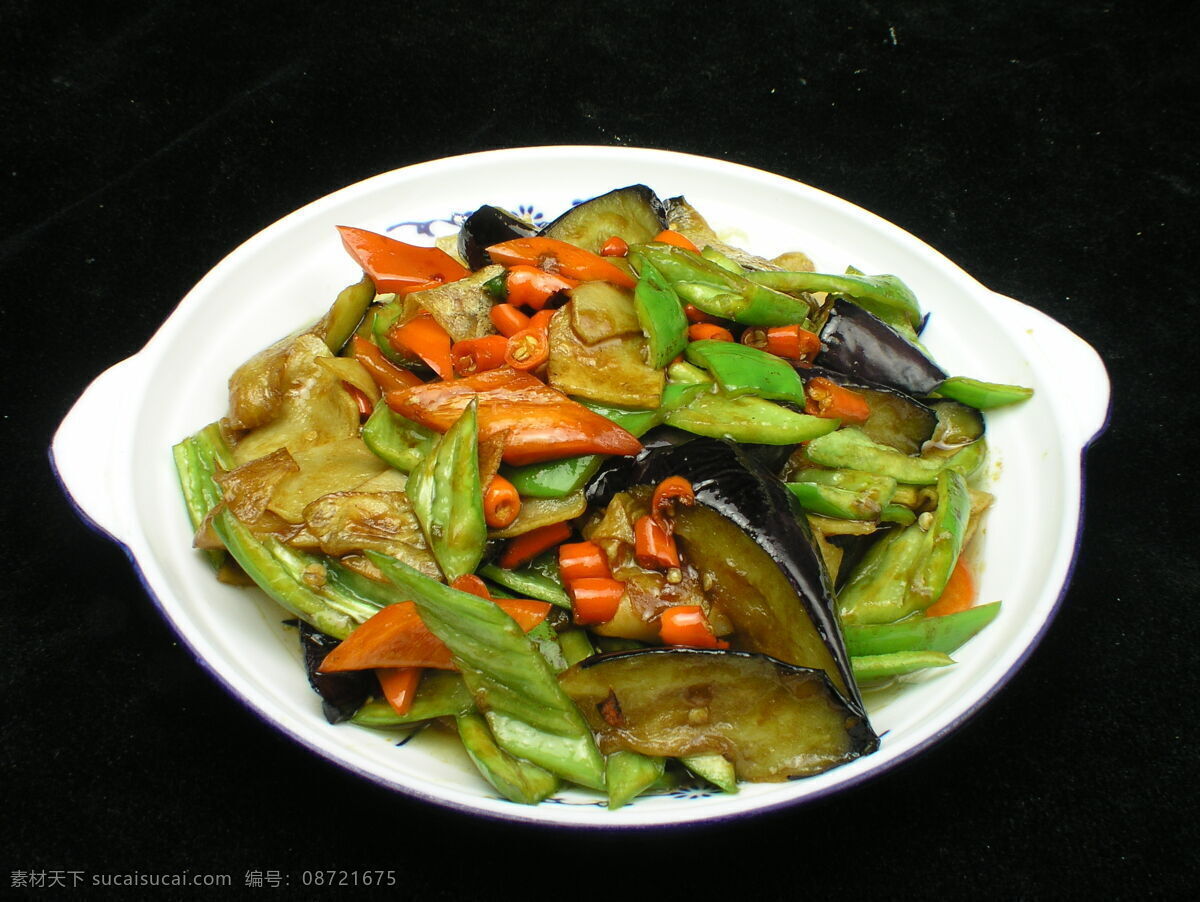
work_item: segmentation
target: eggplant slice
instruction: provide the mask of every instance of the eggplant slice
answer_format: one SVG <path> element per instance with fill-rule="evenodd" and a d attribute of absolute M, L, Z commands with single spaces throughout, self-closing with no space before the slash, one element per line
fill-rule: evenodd
<path fill-rule="evenodd" d="M 473 271 L 493 263 L 485 248 L 505 241 L 537 235 L 539 230 L 531 224 L 501 208 L 489 205 L 483 205 L 467 217 L 460 229 L 457 244 L 458 253 Z"/>
<path fill-rule="evenodd" d="M 892 388 L 916 397 L 923 397 L 934 391 L 948 375 L 918 348 L 872 313 L 843 298 L 836 298 L 820 333 L 822 349 L 813 362 L 817 366 Z"/>
<path fill-rule="evenodd" d="M 565 212 L 543 229 L 541 235 L 560 240 L 598 254 L 606 241 L 617 235 L 631 245 L 649 242 L 665 228 L 667 222 L 664 204 L 651 188 L 638 184 L 616 189 L 578 204 Z"/>
<path fill-rule="evenodd" d="M 794 666 L 761 654 L 681 648 L 656 648 L 591 656 L 559 676 L 563 688 L 579 706 L 605 753 L 626 750 L 652 756 L 679 757 L 720 754 L 732 763 L 739 779 L 755 782 L 774 782 L 813 775 L 875 751 L 879 741 L 862 714 L 846 704 L 823 671 Z"/>
<path fill-rule="evenodd" d="M 831 580 L 804 516 L 791 493 L 764 466 L 728 441 L 698 438 L 680 445 L 647 448 L 635 457 L 609 460 L 588 488 L 589 503 L 604 506 L 617 492 L 641 485 L 650 487 L 675 474 L 689 480 L 695 493 L 696 507 L 677 512 L 676 529 L 683 553 L 697 569 L 712 573 L 714 599 L 734 624 L 740 650 L 765 653 L 793 665 L 822 668 L 845 698 L 849 709 L 865 719 L 865 713 L 838 624 Z"/>
<path fill-rule="evenodd" d="M 932 407 L 899 390 L 864 379 L 821 367 L 797 368 L 806 385 L 811 378 L 824 377 L 838 385 L 857 392 L 864 397 L 871 409 L 871 416 L 859 427 L 873 441 L 885 444 L 905 454 L 918 454 L 925 443 L 933 437 L 940 418 Z"/>

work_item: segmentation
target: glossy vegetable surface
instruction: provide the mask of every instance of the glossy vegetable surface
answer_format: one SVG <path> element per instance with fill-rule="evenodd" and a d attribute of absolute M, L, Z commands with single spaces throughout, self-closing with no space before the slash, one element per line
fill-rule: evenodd
<path fill-rule="evenodd" d="M 738 652 L 685 649 L 657 649 L 616 653 L 587 659 L 561 675 L 561 684 L 584 712 L 604 751 L 625 750 L 647 755 L 678 757 L 717 754 L 731 761 L 740 780 L 777 781 L 817 773 L 875 750 L 878 741 L 861 713 L 847 707 L 821 671 L 793 667 L 765 656 Z"/>
<path fill-rule="evenodd" d="M 230 378 L 229 415 L 172 448 L 194 539 L 224 578 L 247 577 L 300 621 L 307 672 L 329 719 L 385 729 L 442 723 L 493 790 L 516 804 L 538 804 L 570 784 L 606 794 L 610 809 L 696 777 L 728 793 L 741 781 L 777 781 L 813 775 L 876 750 L 863 687 L 951 665 L 951 655 L 996 616 L 998 605 L 976 605 L 968 545 L 992 499 L 971 483 L 986 461 L 984 409 L 1021 401 L 1031 390 L 945 374 L 916 338 L 925 319 L 915 295 L 894 275 L 817 274 L 799 252 L 768 260 L 725 243 L 682 197 L 665 204 L 645 185 L 632 185 L 577 204 L 542 230 L 496 206 L 482 205 L 462 224 L 455 257 L 357 228 L 338 229 L 364 276 L 338 294 L 325 318 L 252 356 Z"/>

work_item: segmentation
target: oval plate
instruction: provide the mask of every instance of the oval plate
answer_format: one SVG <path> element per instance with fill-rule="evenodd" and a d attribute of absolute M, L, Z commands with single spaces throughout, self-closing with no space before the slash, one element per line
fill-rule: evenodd
<path fill-rule="evenodd" d="M 65 418 L 53 441 L 51 460 L 82 516 L 126 548 L 148 591 L 198 660 L 266 721 L 333 762 L 391 789 L 464 812 L 527 822 L 601 828 L 676 825 L 738 817 L 799 803 L 856 783 L 920 752 L 976 711 L 1019 667 L 1049 623 L 1068 580 L 1080 529 L 1081 453 L 1104 426 L 1109 400 L 1108 375 L 1093 349 L 1044 314 L 981 286 L 926 244 L 866 211 L 793 180 L 727 162 L 658 150 L 563 146 L 492 151 L 419 164 L 370 178 L 305 206 L 245 242 L 197 283 L 142 351 L 98 376 Z M 302 670 L 295 631 L 281 625 L 286 615 L 256 591 L 222 586 L 195 550 L 171 460 L 170 446 L 225 413 L 227 378 L 241 361 L 324 312 L 340 288 L 360 278 L 333 229 L 340 224 L 364 227 L 417 244 L 454 231 L 462 216 L 485 202 L 521 212 L 538 222 L 552 218 L 577 201 L 632 183 L 646 183 L 663 197 L 684 195 L 729 242 L 769 257 L 788 250 L 807 251 L 821 271 L 842 272 L 846 266 L 903 277 L 932 315 L 923 340 L 948 372 L 1037 388 L 1032 402 L 990 414 L 987 483 L 998 497 L 981 534 L 980 602 L 1004 600 L 999 618 L 956 654 L 956 666 L 913 677 L 903 689 L 869 700 L 873 724 L 884 739 L 878 753 L 815 777 L 781 784 L 746 785 L 734 796 L 699 787 L 644 798 L 611 813 L 597 795 L 570 789 L 535 807 L 499 799 L 455 745 L 427 731 L 411 738 L 326 722 Z M 1037 517 L 1020 501 L 1037 498 Z"/>

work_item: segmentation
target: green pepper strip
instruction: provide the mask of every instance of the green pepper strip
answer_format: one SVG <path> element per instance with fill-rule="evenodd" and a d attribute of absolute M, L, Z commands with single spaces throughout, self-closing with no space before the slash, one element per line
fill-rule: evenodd
<path fill-rule="evenodd" d="M 1020 386 L 985 382 L 965 377 L 950 377 L 943 381 L 936 391 L 938 395 L 980 410 L 986 410 L 1022 402 L 1032 397 L 1035 391 L 1031 388 Z"/>
<path fill-rule="evenodd" d="M 514 486 L 523 498 L 560 498 L 582 489 L 598 470 L 605 456 L 593 454 L 521 466 L 502 465 L 501 472 Z M 640 436 L 662 422 L 662 411 L 631 410 L 603 405 L 581 399 L 576 399 L 580 404 L 620 425 L 635 436 Z"/>
<path fill-rule="evenodd" d="M 829 467 L 857 470 L 893 478 L 900 483 L 914 485 L 934 485 L 941 470 L 950 468 L 967 477 L 978 468 L 986 454 L 986 444 L 981 440 L 966 446 L 947 457 L 911 457 L 885 445 L 873 442 L 859 428 L 847 427 L 817 438 L 805 447 L 805 457 L 812 462 Z"/>
<path fill-rule="evenodd" d="M 811 310 L 807 302 L 751 281 L 748 277 L 731 272 L 691 251 L 665 244 L 632 245 L 627 258 L 640 273 L 644 263 L 648 262 L 661 273 L 680 297 L 706 313 L 752 326 L 773 326 L 805 323 Z"/>
<path fill-rule="evenodd" d="M 574 782 L 596 789 L 604 789 L 604 763 L 589 727 L 576 706 L 562 690 L 552 668 L 511 617 L 494 604 L 431 579 L 395 559 L 368 550 L 367 555 L 386 576 L 414 599 L 425 625 L 450 648 L 466 684 L 500 748 Z"/>
<path fill-rule="evenodd" d="M 647 365 L 660 370 L 682 352 L 688 343 L 688 322 L 678 296 L 660 272 L 647 261 L 643 261 L 640 272 L 640 277 L 634 292 L 634 306 L 638 321 L 647 340 Z"/>
<path fill-rule="evenodd" d="M 856 681 L 862 682 L 903 675 L 928 668 L 949 666 L 955 662 L 947 654 L 934 651 L 912 651 L 860 657 L 851 657 L 851 666 Z"/>
<path fill-rule="evenodd" d="M 397 414 L 388 407 L 385 400 L 381 399 L 362 428 L 361 437 L 370 450 L 391 466 L 406 473 L 411 471 L 428 455 L 430 448 L 438 436 L 436 432 Z"/>
<path fill-rule="evenodd" d="M 990 623 L 1000 611 L 1001 602 L 994 602 L 939 617 L 911 617 L 895 623 L 846 625 L 842 629 L 848 653 L 853 656 L 869 656 L 910 651 L 934 651 L 949 654 L 956 650 Z"/>
<path fill-rule="evenodd" d="M 484 514 L 479 470 L 476 400 L 472 399 L 456 423 L 439 439 L 426 456 L 410 473 L 406 491 L 434 556 L 449 583 L 461 575 L 473 573 L 482 559 L 487 540 L 487 527 Z"/>
<path fill-rule="evenodd" d="M 746 278 L 758 284 L 781 291 L 828 292 L 849 297 L 860 306 L 892 324 L 899 322 L 904 324 L 904 332 L 915 335 L 915 330 L 921 325 L 922 315 L 918 300 L 905 283 L 895 275 L 881 275 L 871 276 L 855 274 L 839 275 L 804 272 L 756 271 L 746 273 Z"/>
<path fill-rule="evenodd" d="M 686 351 L 687 360 L 708 370 L 726 395 L 732 397 L 751 395 L 769 400 L 789 401 L 804 406 L 806 399 L 804 384 L 794 367 L 779 357 L 757 348 L 728 341 L 699 340 L 688 343 Z"/>
<path fill-rule="evenodd" d="M 667 383 L 663 396 L 664 420 L 668 425 L 703 436 L 728 439 L 743 443 L 772 444 L 793 444 L 808 441 L 831 432 L 837 428 L 839 421 L 797 413 L 771 401 L 752 396 L 731 398 L 721 393 L 714 393 L 702 384 Z"/>

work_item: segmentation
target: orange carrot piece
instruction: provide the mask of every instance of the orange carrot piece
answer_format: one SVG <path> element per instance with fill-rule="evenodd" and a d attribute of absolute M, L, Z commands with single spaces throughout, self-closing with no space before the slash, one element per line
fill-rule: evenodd
<path fill-rule="evenodd" d="M 960 555 L 938 601 L 924 611 L 925 617 L 936 617 L 960 612 L 973 606 L 976 594 L 975 578 Z"/>
<path fill-rule="evenodd" d="M 489 481 L 483 493 L 483 502 L 485 521 L 490 528 L 502 529 L 511 525 L 519 515 L 522 504 L 520 496 L 514 485 L 503 476 L 496 474 Z"/>
<path fill-rule="evenodd" d="M 491 600 L 491 595 L 484 581 L 478 576 L 474 574 L 461 574 L 451 583 L 451 587 L 457 590 L 469 593 L 478 597 Z"/>
<path fill-rule="evenodd" d="M 688 327 L 688 336 L 691 341 L 708 340 L 733 342 L 734 338 L 730 331 L 713 323 L 702 322 L 693 324 Z"/>
<path fill-rule="evenodd" d="M 611 578 L 595 577 L 575 579 L 565 585 L 572 602 L 574 623 L 582 625 L 608 622 L 616 615 L 621 598 L 624 593 L 624 583 Z"/>
<path fill-rule="evenodd" d="M 637 438 L 614 422 L 588 409 L 530 374 L 505 366 L 448 382 L 433 382 L 386 394 L 387 404 L 397 413 L 436 431 L 445 432 L 456 422 L 472 399 L 478 402 L 479 437 L 481 442 L 505 433 L 504 461 L 515 466 L 593 453 L 627 455 L 637 454 L 643 446 Z"/>
<path fill-rule="evenodd" d="M 530 317 L 510 302 L 493 305 L 489 312 L 489 317 L 493 325 L 501 335 L 507 338 L 528 327 L 530 321 Z"/>
<path fill-rule="evenodd" d="M 797 325 L 770 327 L 767 331 L 767 351 L 778 356 L 800 359 L 813 356 L 821 350 L 821 341 L 818 335 Z"/>
<path fill-rule="evenodd" d="M 408 714 L 411 709 L 423 670 L 417 667 L 399 667 L 395 668 L 379 668 L 375 670 L 384 697 L 396 713 L 401 716 Z"/>
<path fill-rule="evenodd" d="M 558 563 L 560 576 L 565 584 L 581 578 L 610 578 L 611 572 L 606 553 L 598 544 L 589 541 L 561 544 L 558 550 Z"/>
<path fill-rule="evenodd" d="M 408 321 L 390 328 L 387 333 L 387 338 L 396 350 L 413 354 L 419 357 L 440 377 L 447 380 L 454 379 L 454 374 L 451 353 L 452 339 L 443 327 L 429 314 L 419 314 Z"/>
<path fill-rule="evenodd" d="M 695 605 L 683 605 L 667 608 L 660 616 L 660 637 L 664 644 L 703 648 L 729 648 L 729 643 L 717 638 L 701 606 Z"/>
<path fill-rule="evenodd" d="M 398 667 L 429 667 L 446 670 L 457 670 L 450 650 L 423 624 L 414 602 L 406 601 L 387 606 L 358 627 L 326 656 L 319 669 L 323 673 Z M 543 621 L 552 606 L 547 602 L 523 599 L 505 599 L 494 602 L 527 632 Z"/>
<path fill-rule="evenodd" d="M 321 673 L 371 669 L 382 667 L 429 667 L 446 670 L 455 669 L 449 649 L 425 626 L 418 613 L 415 603 L 407 601 L 385 607 L 358 627 L 325 658 L 320 668 Z"/>
<path fill-rule="evenodd" d="M 668 244 L 698 253 L 700 250 L 690 239 L 678 232 L 670 229 L 665 229 L 654 237 L 653 241 Z"/>
<path fill-rule="evenodd" d="M 685 316 L 689 323 L 695 324 L 700 323 L 706 323 L 718 325 L 725 321 L 711 314 L 704 312 L 692 304 L 689 303 L 684 305 L 684 310 Z"/>
<path fill-rule="evenodd" d="M 507 569 L 516 568 L 563 542 L 572 535 L 572 529 L 565 521 L 542 526 L 518 536 L 509 541 L 499 560 L 500 566 Z"/>

